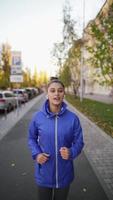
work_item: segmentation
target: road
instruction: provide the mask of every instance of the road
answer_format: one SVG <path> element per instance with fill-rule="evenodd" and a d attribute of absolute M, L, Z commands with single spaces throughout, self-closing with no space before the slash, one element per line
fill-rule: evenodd
<path fill-rule="evenodd" d="M 31 157 L 31 154 L 28 148 L 27 139 L 27 133 L 29 121 L 30 121 L 34 112 L 38 110 L 44 101 L 44 97 L 41 98 L 23 117 L 7 134 L 0 142 L 0 200 L 21 200 L 37 200 L 37 192 L 35 183 L 34 178 L 34 164 Z M 82 153 L 75 161 L 75 171 L 76 177 L 73 183 L 72 183 L 69 195 L 69 200 L 76 200 L 74 199 L 81 200 L 108 200 L 108 199 L 101 185 L 85 155 L 83 151 Z"/>

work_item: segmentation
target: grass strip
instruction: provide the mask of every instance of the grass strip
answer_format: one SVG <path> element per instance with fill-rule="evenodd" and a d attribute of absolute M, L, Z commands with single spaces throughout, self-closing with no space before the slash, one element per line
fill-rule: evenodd
<path fill-rule="evenodd" d="M 81 99 L 72 95 L 66 95 L 66 100 L 70 103 L 81 112 L 97 125 L 102 129 L 108 134 L 112 137 L 113 137 L 113 104 L 108 104 L 100 102 L 94 100 L 86 99 L 84 98 L 82 102 L 79 100 Z"/>

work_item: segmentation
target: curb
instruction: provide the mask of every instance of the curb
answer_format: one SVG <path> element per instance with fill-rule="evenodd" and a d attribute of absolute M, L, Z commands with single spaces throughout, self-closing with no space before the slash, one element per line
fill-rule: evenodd
<path fill-rule="evenodd" d="M 34 105 L 45 95 L 43 94 L 42 94 L 38 96 L 28 102 L 24 105 L 22 105 L 22 107 L 17 110 L 17 109 L 8 114 L 7 117 L 6 117 L 3 119 L 1 119 L 0 124 L 0 140 L 3 139 L 3 138 L 17 123 L 32 107 Z"/>

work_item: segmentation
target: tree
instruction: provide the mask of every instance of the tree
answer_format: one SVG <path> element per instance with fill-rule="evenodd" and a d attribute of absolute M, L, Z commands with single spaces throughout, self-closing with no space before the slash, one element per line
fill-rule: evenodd
<path fill-rule="evenodd" d="M 24 72 L 24 82 L 27 87 L 30 87 L 31 85 L 32 77 L 31 76 L 31 72 L 29 68 L 27 66 Z"/>
<path fill-rule="evenodd" d="M 54 58 L 56 58 L 57 62 L 57 66 L 59 66 L 59 77 L 64 81 L 66 86 L 72 85 L 71 84 L 71 74 L 70 65 L 66 65 L 69 64 L 69 59 L 68 52 L 69 50 L 73 45 L 77 38 L 77 35 L 75 30 L 75 26 L 76 22 L 71 18 L 71 9 L 70 5 L 68 1 L 66 1 L 64 6 L 63 9 L 63 32 L 62 30 L 63 41 L 58 43 L 56 43 L 54 44 L 53 53 Z"/>
<path fill-rule="evenodd" d="M 38 76 L 37 67 L 35 65 L 34 69 L 34 73 L 32 79 L 32 86 L 37 87 L 38 85 Z"/>
<path fill-rule="evenodd" d="M 26 70 L 23 70 L 22 75 L 23 73 L 23 82 L 21 83 L 22 87 L 28 87 L 28 75 Z"/>
<path fill-rule="evenodd" d="M 61 72 L 59 76 L 59 79 L 64 83 L 65 87 L 68 87 L 70 85 L 71 79 L 71 75 L 69 67 L 67 62 L 66 62 L 63 67 Z"/>
<path fill-rule="evenodd" d="M 113 3 L 109 8 L 108 12 L 106 16 L 103 16 L 103 14 L 100 14 L 99 19 L 99 25 L 96 24 L 96 22 L 93 22 L 91 27 L 92 33 L 93 38 L 95 39 L 95 43 L 93 47 L 88 47 L 88 49 L 91 54 L 90 62 L 92 63 L 94 67 L 100 69 L 98 74 L 97 72 L 95 75 L 95 76 L 102 77 L 99 83 L 102 84 L 111 85 L 113 88 Z M 97 80 L 99 80 L 98 78 Z"/>
<path fill-rule="evenodd" d="M 68 51 L 68 50 L 73 44 L 77 38 L 77 35 L 75 30 L 75 26 L 76 22 L 71 18 L 71 9 L 72 11 L 70 4 L 68 0 L 64 2 L 66 3 L 65 4 L 63 8 L 63 25 L 64 23 L 63 30 L 63 43 L 65 47 L 65 50 Z"/>
<path fill-rule="evenodd" d="M 39 76 L 39 81 L 40 85 L 47 84 L 48 80 L 48 77 L 46 72 L 44 71 L 40 71 Z"/>
<path fill-rule="evenodd" d="M 0 70 L 0 88 L 4 88 L 4 83 L 3 74 L 3 70 Z"/>
<path fill-rule="evenodd" d="M 76 96 L 78 94 L 78 90 L 80 85 L 80 72 L 81 62 L 80 64 L 81 56 L 81 48 L 83 44 L 83 42 L 80 38 L 79 40 L 76 40 L 71 48 L 69 49 L 68 54 L 68 65 L 70 69 L 71 75 L 71 82 L 73 87 L 73 91 Z"/>
<path fill-rule="evenodd" d="M 59 67 L 59 71 L 61 67 L 62 68 L 64 60 L 64 46 L 63 42 L 59 42 L 61 43 L 54 43 L 54 45 L 52 53 L 53 57 L 55 60 L 56 65 Z"/>
<path fill-rule="evenodd" d="M 75 26 L 76 22 L 71 18 L 71 9 L 70 5 L 68 1 L 65 1 L 65 3 L 63 9 L 63 26 L 62 35 L 63 41 L 61 42 L 55 43 L 53 49 L 53 56 L 57 58 L 58 64 L 57 62 L 58 66 L 62 67 L 63 61 L 64 63 L 67 56 L 69 48 L 71 47 L 77 38 L 77 35 L 75 30 Z"/>
<path fill-rule="evenodd" d="M 2 45 L 1 56 L 2 66 L 3 74 L 3 78 L 2 83 L 3 83 L 2 87 L 5 88 L 10 87 L 10 73 L 11 59 L 11 48 L 9 44 L 7 43 Z"/>

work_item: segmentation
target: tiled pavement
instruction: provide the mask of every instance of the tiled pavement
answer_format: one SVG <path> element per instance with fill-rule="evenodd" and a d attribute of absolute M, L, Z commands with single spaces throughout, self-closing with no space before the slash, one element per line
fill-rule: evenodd
<path fill-rule="evenodd" d="M 84 133 L 85 146 L 84 149 L 85 154 L 89 161 L 96 174 L 108 197 L 111 200 L 113 199 L 113 139 L 105 133 L 87 118 L 73 107 L 69 104 L 70 109 L 76 112 L 78 115 L 82 124 L 83 129 Z M 29 102 L 18 111 L 20 112 L 14 111 L 7 115 L 7 118 L 0 119 L 0 139 L 2 139 L 8 132 L 24 115 L 27 111 L 29 111 L 36 102 L 42 98 L 43 94 L 42 94 Z"/>
<path fill-rule="evenodd" d="M 111 200 L 113 199 L 113 138 L 112 138 L 109 136 L 92 122 L 82 114 L 78 111 L 72 106 L 70 105 L 71 110 L 75 111 L 79 117 L 80 120 L 82 124 L 82 126 L 84 133 L 85 146 L 84 149 L 85 154 L 89 161 L 96 174 L 108 197 Z"/>
<path fill-rule="evenodd" d="M 99 94 L 101 95 L 97 94 L 91 94 L 93 95 L 89 94 L 85 94 L 84 97 L 85 98 L 86 98 L 99 101 L 104 103 L 111 104 L 113 103 L 113 97 L 109 95 L 105 95 Z"/>

